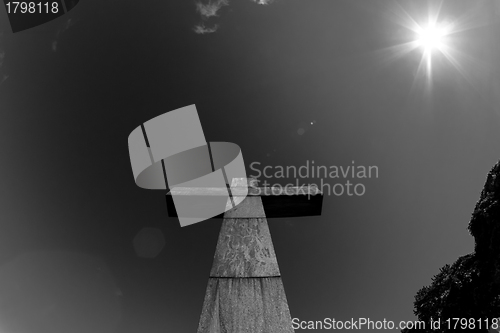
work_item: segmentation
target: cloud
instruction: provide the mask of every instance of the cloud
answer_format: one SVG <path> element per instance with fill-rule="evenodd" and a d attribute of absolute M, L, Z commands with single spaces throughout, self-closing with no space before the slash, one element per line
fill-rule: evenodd
<path fill-rule="evenodd" d="M 224 6 L 229 5 L 229 0 L 210 0 L 206 5 L 200 1 L 196 2 L 196 9 L 200 14 L 203 21 L 199 24 L 194 27 L 193 31 L 198 34 L 204 34 L 216 32 L 218 28 L 218 24 L 211 28 L 207 28 L 203 22 L 212 17 L 218 17 L 218 11 Z M 273 0 L 250 0 L 253 2 L 260 5 L 268 5 L 275 1 Z"/>
<path fill-rule="evenodd" d="M 3 32 L 0 32 L 0 67 L 2 67 L 4 59 L 5 59 L 5 52 L 2 47 Z"/>
<path fill-rule="evenodd" d="M 211 33 L 215 32 L 218 28 L 218 25 L 215 25 L 215 26 L 211 28 L 205 27 L 206 26 L 202 23 L 200 24 L 195 26 L 193 29 L 197 34 L 204 34 Z"/>
<path fill-rule="evenodd" d="M 57 47 L 60 36 L 64 33 L 77 22 L 71 18 L 69 18 L 69 19 L 65 21 L 63 26 L 57 31 L 55 38 L 52 42 L 51 44 L 52 46 L 52 51 L 56 52 L 57 51 Z"/>
<path fill-rule="evenodd" d="M 209 18 L 213 16 L 217 16 L 217 12 L 219 11 L 222 6 L 228 5 L 228 0 L 218 0 L 214 1 L 209 1 L 209 3 L 208 4 L 204 4 L 200 2 L 196 3 L 197 10 L 202 16 L 202 18 Z"/>
<path fill-rule="evenodd" d="M 0 32 L 0 71 L 2 67 L 6 56 L 6 53 L 2 45 L 3 36 L 3 32 Z M 7 74 L 1 73 L 0 76 L 0 85 L 9 77 Z"/>
<path fill-rule="evenodd" d="M 4 74 L 2 77 L 2 79 L 0 81 L 0 85 L 4 83 L 2 82 L 5 82 L 9 76 Z"/>
<path fill-rule="evenodd" d="M 261 5 L 267 5 L 271 4 L 274 0 L 251 0 L 254 2 Z"/>

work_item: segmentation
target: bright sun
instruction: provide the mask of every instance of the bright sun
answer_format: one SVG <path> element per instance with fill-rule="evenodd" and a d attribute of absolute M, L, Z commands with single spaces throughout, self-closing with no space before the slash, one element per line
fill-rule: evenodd
<path fill-rule="evenodd" d="M 413 51 L 418 51 L 420 57 L 420 61 L 415 72 L 415 80 L 423 74 L 429 87 L 432 82 L 432 75 L 439 73 L 440 68 L 435 67 L 439 64 L 444 66 L 447 63 L 451 65 L 465 77 L 467 77 L 461 62 L 466 61 L 466 53 L 457 49 L 457 42 L 461 42 L 459 33 L 477 26 L 480 23 L 475 22 L 475 16 L 468 12 L 462 16 L 454 18 L 449 15 L 442 15 L 441 10 L 442 1 L 438 7 L 433 6 L 429 7 L 427 15 L 422 12 L 420 16 L 422 21 L 414 19 L 411 14 L 404 9 L 401 5 L 395 2 L 393 7 L 389 7 L 392 14 L 390 19 L 408 30 L 401 29 L 398 38 L 403 36 L 406 41 L 380 50 L 379 53 L 383 62 L 388 62 L 400 58 Z"/>
<path fill-rule="evenodd" d="M 430 78 L 431 75 L 432 59 L 434 51 L 438 51 L 450 60 L 451 54 L 450 55 L 449 45 L 447 45 L 447 37 L 452 31 L 452 25 L 441 23 L 437 21 L 437 17 L 430 18 L 427 25 L 423 26 L 416 24 L 414 30 L 417 34 L 416 40 L 414 41 L 415 47 L 419 47 L 423 49 L 422 62 L 426 62 L 427 74 Z"/>
<path fill-rule="evenodd" d="M 431 23 L 425 28 L 420 28 L 417 32 L 419 36 L 417 40 L 418 45 L 423 48 L 427 52 L 431 52 L 436 49 L 442 50 L 444 43 L 444 38 L 447 34 L 447 30 L 442 27 L 438 27 L 435 23 Z"/>

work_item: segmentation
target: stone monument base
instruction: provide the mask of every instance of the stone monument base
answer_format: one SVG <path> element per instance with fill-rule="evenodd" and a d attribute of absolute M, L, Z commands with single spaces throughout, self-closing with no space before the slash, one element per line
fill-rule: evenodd
<path fill-rule="evenodd" d="M 208 284 L 199 325 L 197 333 L 294 333 L 291 323 L 291 318 L 281 277 L 263 277 L 261 278 L 210 278 Z"/>

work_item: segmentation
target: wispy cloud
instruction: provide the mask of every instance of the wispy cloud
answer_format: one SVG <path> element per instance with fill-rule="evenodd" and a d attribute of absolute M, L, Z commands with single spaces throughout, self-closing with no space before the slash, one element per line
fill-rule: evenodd
<path fill-rule="evenodd" d="M 71 18 L 68 18 L 70 19 L 66 20 L 62 28 L 59 29 L 56 34 L 55 39 L 52 41 L 51 45 L 52 47 L 52 51 L 55 52 L 57 51 L 58 42 L 61 35 L 65 32 L 77 22 Z"/>
<path fill-rule="evenodd" d="M 228 0 L 217 0 L 215 1 L 211 1 L 210 0 L 208 4 L 204 4 L 201 2 L 197 2 L 196 5 L 197 10 L 203 18 L 209 18 L 213 16 L 217 16 L 217 12 L 219 11 L 222 6 L 224 6 L 228 5 Z"/>
<path fill-rule="evenodd" d="M 5 51 L 4 51 L 2 46 L 3 42 L 3 32 L 0 32 L 0 68 L 2 67 L 5 56 Z"/>
<path fill-rule="evenodd" d="M 6 80 L 8 80 L 6 79 L 10 76 L 4 74 L 3 76 L 2 74 L 2 79 L 0 80 L 0 84 L 1 84 Z"/>
<path fill-rule="evenodd" d="M 4 49 L 3 48 L 3 32 L 0 32 L 0 71 L 3 65 L 6 55 L 6 53 Z M 0 72 L 0 81 L 0 85 L 2 85 L 5 80 L 9 77 L 7 74 L 3 73 Z"/>
<path fill-rule="evenodd" d="M 201 14 L 202 22 L 194 27 L 193 31 L 198 34 L 206 34 L 215 32 L 218 28 L 218 24 L 211 27 L 207 27 L 204 22 L 211 17 L 215 17 L 218 16 L 218 11 L 224 6 L 228 5 L 228 0 L 211 0 L 207 3 L 197 2 L 196 5 L 196 10 Z"/>
<path fill-rule="evenodd" d="M 204 23 L 209 18 L 218 16 L 218 11 L 224 6 L 229 5 L 229 0 L 209 0 L 209 3 L 203 3 L 200 1 L 196 2 L 196 10 L 201 14 L 202 22 L 194 27 L 193 31 L 198 34 L 206 34 L 215 32 L 218 28 L 218 25 L 215 25 L 211 28 L 206 27 Z M 250 0 L 253 2 L 260 5 L 268 5 L 274 2 L 274 0 Z"/>
<path fill-rule="evenodd" d="M 274 0 L 251 0 L 254 2 L 261 5 L 267 5 L 271 4 Z"/>
<path fill-rule="evenodd" d="M 210 28 L 206 27 L 205 26 L 202 22 L 201 24 L 195 26 L 193 29 L 197 34 L 206 34 L 215 32 L 218 28 L 218 25 L 216 25 Z"/>

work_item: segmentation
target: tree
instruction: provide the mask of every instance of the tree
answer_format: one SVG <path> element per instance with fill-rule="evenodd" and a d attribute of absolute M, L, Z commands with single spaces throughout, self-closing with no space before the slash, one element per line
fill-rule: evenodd
<path fill-rule="evenodd" d="M 475 247 L 473 253 L 460 257 L 451 265 L 446 265 L 440 269 L 439 273 L 432 278 L 431 286 L 425 286 L 416 293 L 414 304 L 414 314 L 422 321 L 426 323 L 425 330 L 406 329 L 402 333 L 421 332 L 487 332 L 486 323 L 497 323 L 500 317 L 500 160 L 489 172 L 479 200 L 476 205 L 467 229 L 475 239 Z M 435 321 L 439 319 L 441 324 L 439 329 L 431 329 L 431 320 Z M 453 318 L 468 318 L 468 322 L 458 322 L 456 327 Z M 447 323 L 448 318 L 450 322 L 450 328 Z"/>

